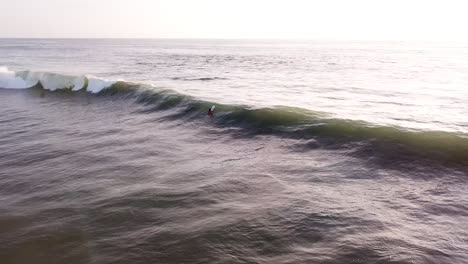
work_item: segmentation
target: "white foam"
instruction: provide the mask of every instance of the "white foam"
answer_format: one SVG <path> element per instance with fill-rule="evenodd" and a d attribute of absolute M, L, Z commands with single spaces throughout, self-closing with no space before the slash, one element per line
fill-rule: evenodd
<path fill-rule="evenodd" d="M 75 78 L 74 83 L 74 87 L 72 89 L 73 91 L 77 91 L 85 87 L 86 81 L 86 77 L 83 76 Z"/>
<path fill-rule="evenodd" d="M 38 83 L 39 79 L 24 79 L 24 78 L 13 71 L 8 70 L 8 68 L 3 66 L 1 67 L 0 68 L 0 88 L 13 89 L 26 89 L 34 86 Z"/>
<path fill-rule="evenodd" d="M 88 82 L 87 91 L 93 93 L 98 93 L 104 89 L 107 88 L 111 87 L 112 85 L 116 83 L 116 81 L 111 81 L 104 79 L 100 79 L 93 76 L 87 76 Z"/>
<path fill-rule="evenodd" d="M 68 76 L 56 74 L 52 74 L 42 73 L 44 74 L 40 74 L 39 80 L 44 89 L 51 90 L 49 91 L 54 91 L 58 89 L 72 89 L 74 92 L 83 88 L 85 84 L 85 79 L 84 77 L 80 77 Z"/>
<path fill-rule="evenodd" d="M 30 88 L 36 85 L 40 82 L 44 89 L 52 91 L 59 89 L 72 89 L 74 92 L 81 89 L 85 86 L 86 80 L 85 76 L 78 77 L 47 73 L 35 72 L 27 71 L 17 72 L 11 71 L 6 67 L 0 67 L 0 88 L 15 89 L 25 89 Z"/>
<path fill-rule="evenodd" d="M 97 93 L 111 86 L 117 82 L 90 76 L 81 76 L 77 77 L 58 74 L 27 71 L 15 72 L 11 71 L 6 67 L 0 67 L 0 88 L 15 89 L 25 89 L 30 88 L 40 83 L 44 89 L 52 91 L 60 89 L 69 89 L 76 91 L 83 89 L 87 85 L 87 91 L 91 93 Z"/>

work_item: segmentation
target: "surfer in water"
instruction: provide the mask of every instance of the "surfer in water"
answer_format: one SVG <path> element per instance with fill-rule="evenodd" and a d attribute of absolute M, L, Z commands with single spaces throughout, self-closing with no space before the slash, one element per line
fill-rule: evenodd
<path fill-rule="evenodd" d="M 214 113 L 215 107 L 215 105 L 213 105 L 208 111 L 208 116 L 211 116 L 212 117 Z"/>

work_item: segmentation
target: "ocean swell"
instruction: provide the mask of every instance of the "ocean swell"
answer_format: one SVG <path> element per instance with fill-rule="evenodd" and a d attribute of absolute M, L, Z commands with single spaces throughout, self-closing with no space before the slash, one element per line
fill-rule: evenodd
<path fill-rule="evenodd" d="M 293 138 L 315 142 L 306 145 L 313 148 L 320 147 L 343 147 L 350 144 L 363 147 L 358 150 L 363 155 L 399 158 L 425 158 L 445 163 L 452 163 L 468 165 L 468 134 L 440 131 L 426 131 L 410 129 L 402 127 L 381 126 L 363 121 L 334 118 L 325 113 L 295 107 L 283 106 L 275 106 L 264 108 L 257 108 L 249 106 L 223 104 L 202 100 L 170 90 L 157 89 L 143 85 L 119 82 L 108 89 L 101 91 L 98 95 L 123 95 L 127 98 L 133 98 L 137 104 L 146 104 L 145 113 L 159 112 L 169 110 L 161 120 L 176 120 L 184 122 L 195 122 L 201 120 L 206 120 L 207 111 L 212 105 L 216 105 L 216 114 L 208 120 L 210 124 L 220 127 L 235 127 L 238 134 L 240 130 L 248 137 L 258 134 L 272 134 L 282 137 Z"/>
<path fill-rule="evenodd" d="M 159 89 L 149 85 L 117 81 L 110 81 L 91 76 L 71 76 L 49 73 L 41 73 L 26 71 L 16 73 L 4 67 L 0 69 L 0 88 L 23 89 L 37 87 L 51 91 L 64 90 L 78 91 L 83 90 L 101 96 L 121 96 L 132 99 L 135 103 L 145 105 L 143 112 L 148 114 L 169 110 L 161 120 L 168 119 L 186 122 L 205 120 L 207 111 L 212 105 L 216 105 L 216 114 L 208 120 L 212 125 L 220 127 L 235 127 L 248 134 L 272 134 L 282 137 L 294 138 L 316 142 L 309 147 L 345 146 L 350 143 L 355 143 L 368 146 L 372 153 L 368 156 L 376 156 L 401 155 L 453 163 L 468 165 L 468 134 L 438 131 L 418 131 L 400 127 L 379 126 L 363 121 L 349 120 L 333 118 L 324 113 L 316 112 L 306 109 L 284 106 L 274 106 L 266 108 L 256 108 L 249 106 L 223 104 L 203 100 L 166 89 Z"/>

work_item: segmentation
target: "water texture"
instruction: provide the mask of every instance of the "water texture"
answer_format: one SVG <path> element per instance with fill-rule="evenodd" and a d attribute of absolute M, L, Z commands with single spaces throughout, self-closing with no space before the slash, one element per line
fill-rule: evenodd
<path fill-rule="evenodd" d="M 457 43 L 173 40 L 59 40 L 2 39 L 0 45 L 0 88 L 0 115 L 0 263 L 19 263 L 465 263 L 468 258 L 468 89 L 468 44 Z M 206 110 L 216 104 L 215 114 L 209 118 Z"/>

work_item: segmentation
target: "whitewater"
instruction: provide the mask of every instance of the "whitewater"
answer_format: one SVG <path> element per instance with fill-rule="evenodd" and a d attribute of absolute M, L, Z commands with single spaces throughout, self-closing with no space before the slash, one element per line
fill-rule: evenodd
<path fill-rule="evenodd" d="M 468 250 L 468 196 L 466 192 L 468 171 L 468 44 L 440 42 L 376 42 L 232 40 L 13 39 L 0 39 L 0 262 L 8 263 L 465 263 Z M 217 106 L 212 118 L 206 114 L 211 105 Z"/>

